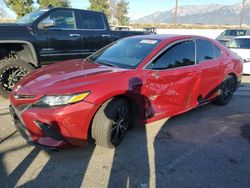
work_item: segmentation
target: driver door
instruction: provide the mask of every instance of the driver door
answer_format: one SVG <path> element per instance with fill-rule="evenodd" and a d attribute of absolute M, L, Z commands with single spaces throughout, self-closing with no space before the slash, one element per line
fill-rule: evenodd
<path fill-rule="evenodd" d="M 55 24 L 48 28 L 41 28 L 40 26 L 41 24 L 38 25 L 38 31 L 37 36 L 39 37 L 38 42 L 40 39 L 40 55 L 42 62 L 46 62 L 45 64 L 51 63 L 51 62 L 70 59 L 79 58 L 81 57 L 81 34 L 79 30 L 77 30 L 76 15 L 74 10 L 54 10 L 49 16 L 44 19 L 41 23 L 45 20 L 46 21 L 51 21 Z M 41 42 L 43 41 L 49 41 L 47 42 Z"/>
<path fill-rule="evenodd" d="M 195 42 L 192 40 L 185 40 L 177 43 L 169 47 L 147 66 L 145 71 L 143 69 L 144 84 L 142 93 L 149 98 L 151 105 L 153 109 L 154 116 L 163 116 L 163 117 L 175 115 L 181 112 L 186 111 L 197 105 L 198 92 L 199 88 L 199 71 L 197 68 L 195 61 Z"/>

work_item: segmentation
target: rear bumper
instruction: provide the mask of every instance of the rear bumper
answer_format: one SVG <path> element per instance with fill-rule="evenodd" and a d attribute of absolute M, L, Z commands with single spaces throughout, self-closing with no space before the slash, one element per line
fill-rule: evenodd
<path fill-rule="evenodd" d="M 245 62 L 243 65 L 243 74 L 250 74 L 250 62 Z"/>
<path fill-rule="evenodd" d="M 96 105 L 84 102 L 79 103 L 75 104 L 64 107 L 50 108 L 36 108 L 28 107 L 23 110 L 19 110 L 12 105 L 9 106 L 12 118 L 13 123 L 20 134 L 26 139 L 29 144 L 34 145 L 41 147 L 45 147 L 49 149 L 62 148 L 70 146 L 85 146 L 87 143 L 89 126 L 96 110 L 98 109 L 98 106 Z"/>

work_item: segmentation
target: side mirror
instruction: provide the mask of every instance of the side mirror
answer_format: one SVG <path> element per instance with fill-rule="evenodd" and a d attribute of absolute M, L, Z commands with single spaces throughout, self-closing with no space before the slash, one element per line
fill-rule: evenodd
<path fill-rule="evenodd" d="M 39 25 L 39 28 L 45 29 L 50 28 L 55 26 L 55 21 L 50 19 L 46 19 L 42 21 L 41 21 Z"/>

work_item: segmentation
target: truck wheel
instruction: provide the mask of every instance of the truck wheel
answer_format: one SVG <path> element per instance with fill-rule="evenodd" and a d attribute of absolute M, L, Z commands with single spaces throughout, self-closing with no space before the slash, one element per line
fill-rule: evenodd
<path fill-rule="evenodd" d="M 130 115 L 128 103 L 125 99 L 119 98 L 115 98 L 105 102 L 97 112 L 93 120 L 91 129 L 92 137 L 96 141 L 96 145 L 97 145 L 108 148 L 113 148 L 120 144 L 120 143 L 124 137 L 129 125 L 129 113 Z"/>
<path fill-rule="evenodd" d="M 229 75 L 228 75 L 224 81 L 222 83 L 219 90 L 219 94 L 215 100 L 214 103 L 221 106 L 228 104 L 232 98 L 234 92 L 236 88 L 237 83 L 236 82 L 235 78 L 233 76 Z"/>
<path fill-rule="evenodd" d="M 19 59 L 9 58 L 8 59 L 4 59 L 0 60 L 0 95 L 1 95 L 6 98 L 8 98 L 9 94 L 12 90 L 15 84 L 20 80 L 27 74 L 33 70 L 34 69 L 32 66 L 25 62 Z"/>

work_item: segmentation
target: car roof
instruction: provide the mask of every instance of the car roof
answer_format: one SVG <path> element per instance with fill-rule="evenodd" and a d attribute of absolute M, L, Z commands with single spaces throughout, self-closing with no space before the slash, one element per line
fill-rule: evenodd
<path fill-rule="evenodd" d="M 45 9 L 50 10 L 73 10 L 77 11 L 92 12 L 99 13 L 104 14 L 104 13 L 100 11 L 88 10 L 76 8 L 66 7 L 53 7 L 49 8 L 45 8 Z"/>
<path fill-rule="evenodd" d="M 128 37 L 130 38 L 136 38 L 145 39 L 160 40 L 165 40 L 173 38 L 179 39 L 180 38 L 188 38 L 186 39 L 191 38 L 201 38 L 209 40 L 212 40 L 206 37 L 194 35 L 187 35 L 171 34 L 150 34 L 148 35 L 138 35 Z"/>
<path fill-rule="evenodd" d="M 227 29 L 224 31 L 249 31 L 249 29 Z"/>
<path fill-rule="evenodd" d="M 250 35 L 244 35 L 246 36 L 241 36 L 234 38 L 237 39 L 245 39 L 243 38 L 247 39 L 250 39 Z"/>

